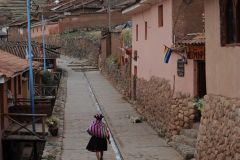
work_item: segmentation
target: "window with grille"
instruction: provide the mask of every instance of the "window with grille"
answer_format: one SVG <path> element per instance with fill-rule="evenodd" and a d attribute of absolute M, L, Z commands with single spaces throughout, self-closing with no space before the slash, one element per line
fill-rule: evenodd
<path fill-rule="evenodd" d="M 240 43 L 240 0 L 220 0 L 220 10 L 221 28 L 221 44 L 222 46 L 230 44 L 233 45 L 239 45 Z"/>
<path fill-rule="evenodd" d="M 163 25 L 163 5 L 159 5 L 161 6 L 158 6 L 158 23 L 159 27 L 162 27 Z"/>
<path fill-rule="evenodd" d="M 136 26 L 136 41 L 138 41 L 138 23 Z"/>
<path fill-rule="evenodd" d="M 145 23 L 145 40 L 147 40 L 148 32 L 148 26 L 146 21 Z"/>

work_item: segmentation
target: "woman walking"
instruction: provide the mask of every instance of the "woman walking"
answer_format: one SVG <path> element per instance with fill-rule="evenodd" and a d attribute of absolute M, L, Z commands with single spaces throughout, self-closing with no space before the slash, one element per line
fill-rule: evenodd
<path fill-rule="evenodd" d="M 111 143 L 110 142 L 110 140 L 109 131 L 105 123 L 101 121 L 104 116 L 101 114 L 97 114 L 93 117 L 95 117 L 95 119 L 91 124 L 88 129 L 87 132 L 92 136 L 86 148 L 88 150 L 92 152 L 96 152 L 96 154 L 97 160 L 103 160 L 103 152 L 106 151 L 107 151 L 107 142 Z"/>

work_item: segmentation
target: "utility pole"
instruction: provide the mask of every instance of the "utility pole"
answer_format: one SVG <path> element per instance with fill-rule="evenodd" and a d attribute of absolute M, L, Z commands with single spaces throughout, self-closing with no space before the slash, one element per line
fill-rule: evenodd
<path fill-rule="evenodd" d="M 36 131 L 36 123 L 35 125 L 36 121 L 34 113 L 35 115 L 35 97 L 34 88 L 33 73 L 32 58 L 33 58 L 31 42 L 31 1 L 29 0 L 27 0 L 27 18 L 28 26 L 27 24 L 28 34 L 28 50 L 29 68 L 29 78 L 30 96 L 31 100 L 32 114 L 33 114 L 32 119 L 32 127 L 34 134 Z M 37 143 L 35 142 L 33 142 L 34 158 L 36 160 L 37 160 Z"/>
<path fill-rule="evenodd" d="M 42 44 L 43 42 L 42 47 L 43 52 L 44 66 L 44 71 L 45 73 L 47 68 L 46 65 L 46 54 L 45 39 L 45 22 L 43 14 L 42 15 Z"/>
<path fill-rule="evenodd" d="M 111 0 L 108 0 L 108 19 L 109 23 L 108 21 L 109 25 L 108 23 L 109 29 L 109 33 L 111 30 Z"/>
<path fill-rule="evenodd" d="M 34 116 L 35 112 L 35 104 L 34 99 L 35 101 L 34 97 L 35 98 L 34 94 L 33 73 L 32 58 L 33 58 L 31 42 L 31 5 L 30 0 L 27 0 L 27 18 L 28 26 L 27 24 L 28 32 L 28 51 L 29 67 L 29 79 L 30 95 L 31 101 L 32 113 Z M 35 125 L 35 116 L 31 117 L 33 118 L 32 125 L 33 132 L 37 131 L 36 130 Z"/>

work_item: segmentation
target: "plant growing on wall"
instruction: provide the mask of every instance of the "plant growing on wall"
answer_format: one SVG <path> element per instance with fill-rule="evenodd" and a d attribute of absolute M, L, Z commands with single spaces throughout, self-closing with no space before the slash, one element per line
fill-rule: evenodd
<path fill-rule="evenodd" d="M 131 47 L 132 45 L 132 34 L 131 29 L 124 29 L 123 31 L 122 29 L 121 37 L 123 42 L 123 46 L 127 48 Z"/>
<path fill-rule="evenodd" d="M 107 64 L 110 65 L 117 64 L 117 57 L 115 55 L 111 55 L 111 56 L 107 58 Z"/>
<path fill-rule="evenodd" d="M 204 100 L 201 98 L 197 98 L 193 103 L 194 107 L 195 107 L 200 111 L 202 112 L 204 107 Z"/>
<path fill-rule="evenodd" d="M 48 118 L 46 122 L 47 126 L 48 126 L 48 130 L 51 134 L 53 136 L 57 136 L 58 134 L 58 129 L 59 125 L 58 127 L 60 120 L 61 119 L 56 118 L 58 117 L 52 116 Z"/>

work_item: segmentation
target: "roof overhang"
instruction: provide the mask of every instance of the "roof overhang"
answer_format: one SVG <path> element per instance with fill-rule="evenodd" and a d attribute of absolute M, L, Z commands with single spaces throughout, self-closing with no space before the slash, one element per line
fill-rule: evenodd
<path fill-rule="evenodd" d="M 140 12 L 144 11 L 150 8 L 151 8 L 152 5 L 159 3 L 159 1 L 155 0 L 141 0 L 140 2 L 132 5 L 122 11 L 122 14 L 136 14 Z"/>

